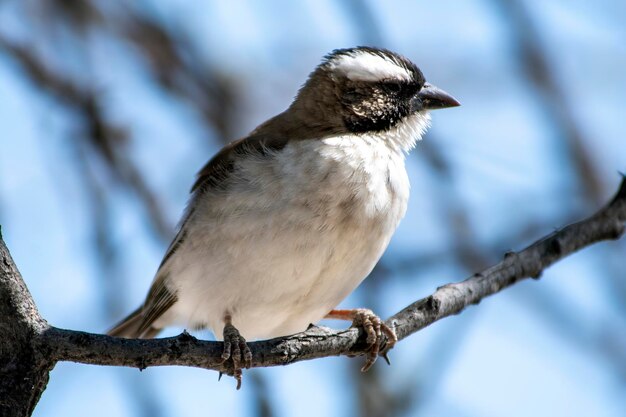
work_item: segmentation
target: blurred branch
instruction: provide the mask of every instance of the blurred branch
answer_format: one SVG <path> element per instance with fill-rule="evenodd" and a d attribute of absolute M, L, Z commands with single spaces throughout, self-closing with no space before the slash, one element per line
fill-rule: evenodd
<path fill-rule="evenodd" d="M 5 416 L 29 415 L 46 385 L 49 370 L 60 360 L 89 364 L 135 367 L 141 369 L 151 366 L 176 365 L 198 367 L 232 374 L 231 364 L 221 362 L 223 343 L 198 340 L 185 332 L 176 337 L 146 340 L 113 338 L 108 336 L 56 328 L 48 325 L 41 317 L 4 244 L 0 239 L 0 328 L 3 332 L 0 341 L 0 398 L 10 398 L 12 403 L 0 402 L 1 410 Z M 461 282 L 442 286 L 433 294 L 410 305 L 385 322 L 394 327 L 400 340 L 445 317 L 459 313 L 467 307 L 525 278 L 538 278 L 547 267 L 582 248 L 603 240 L 618 239 L 624 232 L 626 217 L 626 176 L 617 193 L 610 203 L 589 218 L 554 232 L 517 253 L 507 253 L 503 261 Z M 338 331 L 320 327 L 314 327 L 303 333 L 250 344 L 253 354 L 252 367 L 284 365 L 304 360 L 341 355 L 364 355 L 367 349 L 363 331 L 356 328 Z M 24 384 L 24 377 L 37 383 Z"/>
<path fill-rule="evenodd" d="M 159 87 L 187 103 L 193 109 L 199 113 L 207 129 L 215 132 L 219 140 L 225 143 L 233 139 L 238 121 L 239 97 L 237 85 L 233 77 L 211 65 L 204 59 L 204 55 L 193 42 L 185 36 L 185 31 L 180 28 L 174 31 L 169 30 L 155 19 L 129 8 L 123 19 L 116 21 L 111 25 L 120 37 L 135 47 L 137 52 L 143 57 L 147 70 Z"/>
<path fill-rule="evenodd" d="M 505 26 L 509 31 L 512 46 L 517 55 L 517 60 L 523 75 L 539 94 L 534 95 L 540 106 L 544 109 L 548 116 L 546 120 L 551 123 L 557 135 L 561 149 L 559 155 L 564 154 L 569 161 L 572 175 L 580 185 L 586 196 L 585 200 L 596 203 L 600 201 L 603 189 L 603 185 L 586 143 L 592 143 L 591 138 L 586 138 L 582 130 L 577 123 L 577 119 L 563 89 L 557 81 L 558 77 L 553 66 L 550 62 L 540 31 L 532 17 L 529 9 L 524 0 L 496 1 L 492 3 L 500 9 L 505 20 Z"/>
<path fill-rule="evenodd" d="M 522 0 L 492 1 L 501 12 L 505 25 L 509 33 L 511 45 L 516 54 L 518 64 L 522 74 L 530 85 L 539 94 L 533 94 L 533 98 L 547 115 L 546 120 L 553 128 L 558 147 L 557 155 L 564 156 L 575 185 L 585 193 L 584 202 L 597 203 L 601 200 L 605 184 L 599 175 L 598 162 L 593 159 L 594 138 L 586 135 L 580 125 L 580 119 L 567 95 L 567 86 L 563 86 L 559 83 L 558 60 L 550 60 L 551 55 L 537 19 L 533 15 L 532 7 L 535 3 Z M 605 285 L 608 294 L 622 310 L 626 310 L 626 287 L 623 279 L 623 248 L 615 247 L 609 249 L 610 256 L 621 261 L 619 266 L 608 262 L 602 265 L 604 272 L 597 275 L 604 277 L 600 283 Z M 623 362 L 613 364 L 613 370 L 623 368 Z M 583 78 L 579 82 L 584 83 L 588 81 Z M 544 307 L 549 305 L 544 301 Z"/>
<path fill-rule="evenodd" d="M 271 398 L 271 390 L 266 379 L 257 372 L 252 372 L 249 376 L 252 384 L 255 388 L 252 394 L 252 406 L 254 415 L 258 417 L 274 417 L 276 414 L 270 398 Z"/>
<path fill-rule="evenodd" d="M 605 362 L 610 370 L 619 378 L 626 380 L 626 324 L 619 320 L 612 320 L 606 317 L 588 312 L 583 315 L 579 313 L 572 314 L 572 301 L 564 296 L 559 294 L 557 289 L 544 286 L 541 291 L 531 291 L 528 287 L 517 293 L 522 297 L 521 301 L 525 307 L 539 315 L 541 323 L 548 328 L 551 333 L 563 337 L 570 346 L 575 346 L 586 349 L 592 354 Z"/>
<path fill-rule="evenodd" d="M 114 212 L 111 206 L 111 200 L 106 198 L 107 193 L 98 178 L 93 164 L 89 164 L 91 155 L 88 144 L 79 141 L 73 149 L 75 152 L 71 158 L 81 178 L 91 218 L 90 224 L 93 256 L 98 264 L 97 271 L 99 290 L 102 295 L 100 301 L 107 318 L 111 319 L 119 315 L 126 295 L 129 278 L 121 266 L 121 253 L 125 248 L 116 241 L 114 234 L 110 233 Z M 164 416 L 163 398 L 158 393 L 152 385 L 150 380 L 145 378 L 140 380 L 137 375 L 132 378 L 121 378 L 123 390 L 128 398 L 134 405 L 136 416 L 155 417 Z"/>
<path fill-rule="evenodd" d="M 455 189 L 453 169 L 438 145 L 439 141 L 433 139 L 433 134 L 429 132 L 429 140 L 420 143 L 420 152 L 415 154 L 423 158 L 433 171 L 437 174 L 437 178 L 441 185 L 432 190 L 438 196 L 439 212 L 445 217 L 443 224 L 447 224 L 453 238 L 453 246 L 447 249 L 467 271 L 474 271 L 484 269 L 489 263 L 489 255 L 493 254 L 484 246 L 476 245 L 477 238 L 465 203 L 462 199 L 460 193 Z"/>
<path fill-rule="evenodd" d="M 17 64 L 19 75 L 32 84 L 36 95 L 59 103 L 54 112 L 67 115 L 71 126 L 68 130 L 67 143 L 74 152 L 73 165 L 91 217 L 95 258 L 99 263 L 98 273 L 106 306 L 110 310 L 117 308 L 122 300 L 119 296 L 111 302 L 113 292 L 125 294 L 124 272 L 119 269 L 120 253 L 114 234 L 110 233 L 110 220 L 115 214 L 115 196 L 111 190 L 129 190 L 146 214 L 142 216 L 148 229 L 157 240 L 165 244 L 171 238 L 173 229 L 160 201 L 150 187 L 149 177 L 128 151 L 132 139 L 131 130 L 114 119 L 114 108 L 97 88 L 101 80 L 95 73 L 85 77 L 85 68 L 90 69 L 96 39 L 110 39 L 128 48 L 128 57 L 138 58 L 156 88 L 183 102 L 193 111 L 197 112 L 206 130 L 215 132 L 221 143 L 232 139 L 237 126 L 238 87 L 236 78 L 206 61 L 206 52 L 185 35 L 185 26 L 173 27 L 145 12 L 145 8 L 135 8 L 122 2 L 98 3 L 88 1 L 48 0 L 23 3 L 22 23 L 31 28 L 32 40 L 16 42 L 0 34 L 0 51 Z M 154 416 L 160 407 L 158 395 L 153 395 L 146 379 L 140 381 L 125 381 L 127 397 L 137 403 L 140 414 Z M 80 57 L 84 64 L 78 74 L 62 52 Z M 38 52 L 41 44 L 56 52 L 54 58 Z M 267 415 L 273 414 L 269 403 L 263 407 Z M 263 386 L 262 376 L 258 376 L 257 388 Z M 115 187 L 108 187 L 110 178 Z"/>
<path fill-rule="evenodd" d="M 115 179 L 134 192 L 144 207 L 150 220 L 150 224 L 158 236 L 163 240 L 170 239 L 172 232 L 172 228 L 164 213 L 156 195 L 149 189 L 148 185 L 136 166 L 127 156 L 126 147 L 130 136 L 127 130 L 112 123 L 105 114 L 101 100 L 89 87 L 84 87 L 77 82 L 59 72 L 52 71 L 31 49 L 11 42 L 4 38 L 0 37 L 0 51 L 4 51 L 7 55 L 11 57 L 22 67 L 24 75 L 51 98 L 63 104 L 73 115 L 77 116 L 81 131 L 80 135 L 103 161 Z"/>

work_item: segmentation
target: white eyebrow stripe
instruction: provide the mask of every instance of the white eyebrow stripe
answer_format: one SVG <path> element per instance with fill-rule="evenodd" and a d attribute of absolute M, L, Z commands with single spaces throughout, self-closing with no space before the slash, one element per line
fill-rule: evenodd
<path fill-rule="evenodd" d="M 396 79 L 409 81 L 413 78 L 407 69 L 399 65 L 392 60 L 380 55 L 362 51 L 349 54 L 341 55 L 332 59 L 329 63 L 330 68 L 335 71 L 344 75 L 349 79 L 355 81 L 378 81 L 386 79 Z"/>

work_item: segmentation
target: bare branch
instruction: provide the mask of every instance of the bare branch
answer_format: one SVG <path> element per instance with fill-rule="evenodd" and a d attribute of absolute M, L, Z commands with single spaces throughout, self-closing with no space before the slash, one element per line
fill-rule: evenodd
<path fill-rule="evenodd" d="M 469 305 L 479 303 L 482 299 L 526 278 L 538 278 L 547 267 L 582 248 L 603 240 L 617 239 L 623 234 L 626 217 L 626 178 L 618 192 L 609 204 L 591 217 L 554 232 L 517 253 L 507 252 L 503 261 L 459 283 L 449 284 L 439 288 L 435 293 L 410 305 L 387 320 L 387 324 L 396 328 L 400 340 L 440 319 L 460 312 Z M 129 340 L 54 328 L 50 328 L 42 335 L 57 360 L 66 360 L 91 364 L 128 366 L 141 368 L 165 365 L 183 365 L 229 372 L 228 368 L 221 364 L 222 343 L 201 341 L 185 333 L 176 337 L 153 340 Z M 304 360 L 339 355 L 359 355 L 364 353 L 363 335 L 355 328 L 336 332 L 319 326 L 297 335 L 250 343 L 254 355 L 253 368 L 287 364 Z"/>
<path fill-rule="evenodd" d="M 387 322 L 391 325 L 395 324 L 399 339 L 402 339 L 442 318 L 461 312 L 467 305 L 477 304 L 484 298 L 497 292 L 523 279 L 530 278 L 538 279 L 544 270 L 559 260 L 587 246 L 600 241 L 618 239 L 623 235 L 626 219 L 626 178 L 625 176 L 617 193 L 608 205 L 589 218 L 556 231 L 517 253 L 508 252 L 500 263 L 472 276 L 463 282 L 442 286 L 432 295 L 414 303 L 392 317 Z"/>
<path fill-rule="evenodd" d="M 57 361 L 70 361 L 88 364 L 135 367 L 141 369 L 151 366 L 175 365 L 197 367 L 231 373 L 230 365 L 221 363 L 222 343 L 199 340 L 185 332 L 176 337 L 148 340 L 115 338 L 103 335 L 60 329 L 47 325 L 39 315 L 29 294 L 2 241 L 0 239 L 0 314 L 0 381 L 8 381 L 7 376 L 14 376 L 10 367 L 25 355 L 30 359 L 31 373 L 38 373 L 40 382 L 34 389 L 43 391 L 49 370 Z M 443 318 L 460 312 L 469 305 L 479 303 L 482 299 L 526 278 L 538 278 L 547 267 L 571 254 L 598 241 L 617 239 L 624 233 L 626 218 L 626 177 L 610 203 L 589 218 L 554 232 L 517 253 L 507 253 L 503 261 L 461 282 L 442 286 L 435 293 L 412 304 L 387 320 L 387 324 L 396 328 L 398 338 L 402 339 Z M 361 355 L 365 353 L 364 334 L 354 327 L 340 332 L 321 327 L 313 327 L 303 333 L 249 344 L 253 353 L 252 367 L 284 365 L 300 361 L 337 355 Z M 16 391 L 11 384 L 3 383 L 0 387 L 0 399 Z M 39 395 L 33 396 L 35 403 Z"/>

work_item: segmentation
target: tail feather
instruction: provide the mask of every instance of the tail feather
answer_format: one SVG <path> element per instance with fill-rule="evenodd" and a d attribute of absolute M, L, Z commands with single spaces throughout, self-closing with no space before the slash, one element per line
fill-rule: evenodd
<path fill-rule="evenodd" d="M 152 338 L 158 335 L 161 330 L 151 326 L 141 332 L 141 328 L 144 322 L 143 308 L 139 307 L 128 316 L 107 332 L 109 336 L 128 338 Z"/>

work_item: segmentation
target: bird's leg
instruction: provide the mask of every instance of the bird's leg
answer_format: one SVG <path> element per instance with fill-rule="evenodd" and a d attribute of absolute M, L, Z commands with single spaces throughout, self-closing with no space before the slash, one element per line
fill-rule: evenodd
<path fill-rule="evenodd" d="M 379 355 L 383 356 L 388 363 L 387 352 L 397 343 L 397 338 L 395 330 L 386 325 L 378 316 L 368 309 L 358 308 L 360 309 L 340 310 L 331 310 L 324 318 L 333 319 L 351 320 L 354 327 L 362 327 L 366 334 L 366 342 L 369 348 L 364 366 L 360 370 L 365 373 L 374 363 Z"/>
<path fill-rule="evenodd" d="M 239 332 L 232 324 L 232 320 L 230 315 L 226 315 L 224 319 L 225 323 L 225 326 L 223 330 L 223 337 L 224 349 L 222 355 L 223 363 L 230 359 L 233 361 L 233 375 L 237 382 L 237 389 L 240 389 L 242 381 L 242 365 L 247 369 L 251 367 L 252 355 L 251 351 L 247 344 L 245 339 L 241 336 Z"/>

